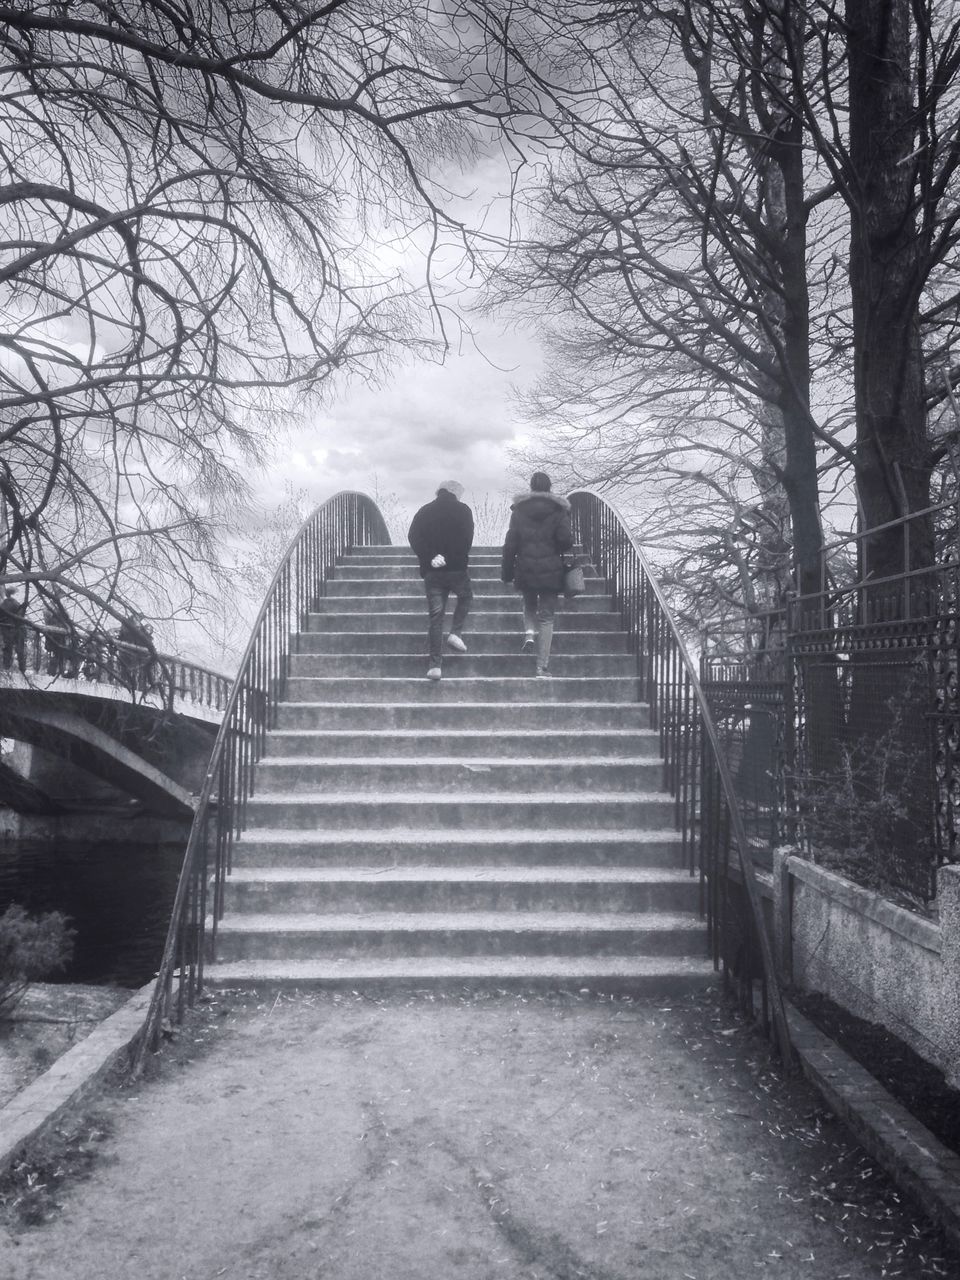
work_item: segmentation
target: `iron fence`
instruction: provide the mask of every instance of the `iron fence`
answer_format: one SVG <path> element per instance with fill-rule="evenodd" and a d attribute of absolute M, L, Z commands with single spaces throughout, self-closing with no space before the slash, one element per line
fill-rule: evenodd
<path fill-rule="evenodd" d="M 288 673 L 292 639 L 302 628 L 309 612 L 326 592 L 326 584 L 337 559 L 353 546 L 390 543 L 389 534 L 379 509 L 367 495 L 344 491 L 327 500 L 303 523 L 276 571 L 251 632 L 211 756 L 185 852 L 165 946 L 134 1069 L 141 1069 L 146 1052 L 156 1045 L 165 1018 L 180 1020 L 202 987 L 205 956 L 215 942 L 218 923 L 223 914 L 225 880 L 231 868 L 233 846 L 246 824 L 247 804 L 253 793 L 255 765 L 263 755 L 267 732 L 272 727 Z"/>
<path fill-rule="evenodd" d="M 960 858 L 960 697 L 958 693 L 958 617 L 960 613 L 960 527 L 956 504 L 951 501 L 839 540 L 824 549 L 817 590 L 795 595 L 766 628 L 780 639 L 781 649 L 731 655 L 738 639 L 729 633 L 716 639 L 723 654 L 705 657 L 702 667 L 703 684 L 721 729 L 721 736 L 757 846 L 787 840 L 866 885 L 925 902 L 935 894 L 937 866 Z M 764 731 L 773 740 L 767 779 L 740 768 L 763 714 L 780 721 Z M 902 558 L 896 572 L 879 574 L 871 561 L 871 545 L 877 534 L 894 534 Z M 764 831 L 756 820 L 775 797 L 781 817 Z M 935 555 L 930 563 L 916 565 L 915 549 L 924 537 Z M 770 685 L 778 663 L 780 691 Z"/>
<path fill-rule="evenodd" d="M 728 982 L 735 982 L 742 1002 L 770 1028 L 785 1063 L 791 1060 L 789 1037 L 749 839 L 733 777 L 708 700 L 670 608 L 638 544 L 621 515 L 602 496 L 585 490 L 571 495 L 574 535 L 597 570 L 609 582 L 635 657 L 641 697 L 649 706 L 652 726 L 659 734 L 666 786 L 674 798 L 675 819 L 682 838 L 683 857 L 690 874 L 700 876 L 701 896 L 714 963 Z"/>

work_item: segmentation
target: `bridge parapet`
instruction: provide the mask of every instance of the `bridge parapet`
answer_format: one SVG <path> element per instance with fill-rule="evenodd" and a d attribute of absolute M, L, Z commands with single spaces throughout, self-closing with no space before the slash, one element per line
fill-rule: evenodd
<path fill-rule="evenodd" d="M 228 702 L 233 682 L 230 678 L 185 659 L 122 641 L 102 631 L 92 632 L 38 625 L 25 619 L 3 626 L 1 660 L 4 673 L 0 679 L 6 688 L 36 688 L 39 679 L 45 692 L 80 693 L 113 700 L 122 700 L 168 710 L 213 723 L 219 721 Z"/>

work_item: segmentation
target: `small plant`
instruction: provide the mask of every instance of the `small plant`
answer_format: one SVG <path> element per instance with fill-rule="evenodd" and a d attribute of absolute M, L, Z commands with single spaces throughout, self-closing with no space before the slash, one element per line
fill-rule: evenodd
<path fill-rule="evenodd" d="M 31 916 L 21 905 L 13 904 L 0 916 L 0 1017 L 8 1017 L 24 995 L 30 983 L 61 970 L 69 963 L 73 953 L 75 930 L 70 927 L 66 916 L 57 911 Z"/>

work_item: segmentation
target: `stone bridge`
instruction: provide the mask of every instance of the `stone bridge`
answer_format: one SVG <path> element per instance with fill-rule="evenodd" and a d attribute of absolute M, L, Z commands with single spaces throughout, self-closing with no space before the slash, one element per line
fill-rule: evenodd
<path fill-rule="evenodd" d="M 5 642 L 0 669 L 0 737 L 14 740 L 15 746 L 0 759 L 0 805 L 21 814 L 55 816 L 81 802 L 86 789 L 92 803 L 106 788 L 136 799 L 144 810 L 161 817 L 191 817 L 213 742 L 230 690 L 230 679 L 180 658 L 122 642 L 106 635 L 42 628 L 23 622 L 14 644 Z"/>

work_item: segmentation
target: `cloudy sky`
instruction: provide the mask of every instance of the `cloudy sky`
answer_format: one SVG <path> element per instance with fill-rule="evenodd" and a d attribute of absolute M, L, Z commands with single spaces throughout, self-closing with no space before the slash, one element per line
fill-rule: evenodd
<path fill-rule="evenodd" d="M 525 475 L 511 458 L 511 449 L 523 441 L 510 387 L 527 383 L 538 374 L 540 355 L 532 336 L 490 321 L 477 328 L 477 343 L 449 353 L 443 365 L 420 361 L 397 365 L 382 386 L 353 385 L 286 439 L 281 454 L 258 488 L 264 505 L 287 485 L 305 489 L 316 502 L 345 487 L 395 495 L 403 509 L 411 511 L 429 499 L 440 480 L 458 478 L 466 488 L 465 500 L 478 502 L 486 495 L 515 490 Z"/>
<path fill-rule="evenodd" d="M 356 381 L 341 388 L 322 411 L 305 414 L 303 425 L 285 438 L 283 448 L 257 488 L 262 506 L 269 510 L 289 488 L 306 491 L 315 503 L 346 487 L 390 495 L 406 517 L 432 496 L 440 480 L 457 478 L 466 486 L 465 500 L 475 505 L 487 497 L 525 489 L 527 470 L 510 457 L 512 448 L 526 443 L 511 388 L 528 386 L 540 373 L 541 354 L 536 339 L 507 312 L 493 319 L 471 313 L 478 296 L 475 278 L 455 246 L 448 246 L 435 269 L 444 305 L 460 311 L 472 331 L 459 336 L 451 324 L 451 349 L 442 363 L 411 359 L 393 365 L 387 378 L 374 387 Z M 448 209 L 470 226 L 495 236 L 505 234 L 519 207 L 508 203 L 510 176 L 505 158 L 486 151 L 461 168 L 438 175 Z M 411 280 L 423 280 L 423 246 L 409 241 L 404 252 L 393 237 L 384 249 L 384 265 L 408 271 Z M 405 527 L 393 531 L 395 540 L 405 534 Z"/>

